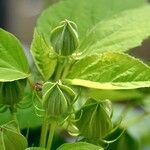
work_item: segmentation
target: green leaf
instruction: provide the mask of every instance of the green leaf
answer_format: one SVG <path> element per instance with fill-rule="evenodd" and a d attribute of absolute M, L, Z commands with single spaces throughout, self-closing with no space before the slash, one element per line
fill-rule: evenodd
<path fill-rule="evenodd" d="M 94 145 L 89 143 L 83 142 L 78 142 L 76 143 L 68 143 L 64 144 L 57 149 L 58 150 L 103 150 L 103 148 L 99 146 Z"/>
<path fill-rule="evenodd" d="M 139 7 L 145 4 L 147 0 L 126 0 L 125 2 L 120 0 L 92 0 L 92 3 L 91 0 L 66 0 L 57 3 L 45 10 L 39 18 L 37 24 L 38 30 L 39 30 L 43 33 L 50 35 L 50 32 L 53 28 L 57 26 L 59 22 L 65 19 L 71 20 L 75 22 L 77 24 L 79 31 L 79 36 L 81 40 L 84 37 L 86 32 L 94 26 L 95 24 L 104 19 L 128 9 Z"/>
<path fill-rule="evenodd" d="M 48 45 L 47 43 L 47 39 L 45 39 L 45 37 L 35 29 L 34 36 L 31 47 L 31 52 L 35 63 L 39 71 L 43 77 L 46 81 L 51 77 L 54 72 L 57 62 L 57 60 L 56 55 Z"/>
<path fill-rule="evenodd" d="M 29 75 L 29 68 L 27 60 L 23 51 L 23 49 L 20 43 L 16 37 L 15 37 L 11 34 L 7 32 L 2 29 L 0 29 L 0 82 L 4 82 L 17 80 L 27 78 Z"/>
<path fill-rule="evenodd" d="M 17 112 L 17 117 L 19 124 L 20 129 L 29 128 L 33 128 L 41 126 L 42 122 L 43 119 L 39 117 L 36 115 L 34 106 L 31 106 L 32 104 L 31 99 L 32 101 L 32 94 L 27 92 L 26 92 L 24 97 L 22 101 L 23 102 L 18 105 L 21 107 L 20 110 L 18 107 Z M 11 117 L 10 111 L 8 110 L 2 113 L 0 113 L 0 124 L 3 124 L 9 121 Z M 0 108 L 0 112 L 2 109 L 4 108 Z M 27 105 L 31 105 L 29 106 L 27 108 Z M 22 106 L 23 107 L 25 108 L 23 110 Z M 30 102 L 31 104 L 29 104 Z"/>
<path fill-rule="evenodd" d="M 13 120 L 12 122 L 10 122 L 1 126 L 0 127 L 1 131 L 0 129 L 0 144 L 1 142 L 0 149 L 3 150 L 17 150 L 15 149 L 20 150 L 24 150 L 27 146 L 27 141 L 25 137 L 18 132 L 14 125 L 14 124 Z"/>
<path fill-rule="evenodd" d="M 91 98 L 99 100 L 108 99 L 112 101 L 122 101 L 135 100 L 140 99 L 144 97 L 144 94 L 136 89 L 130 90 L 132 89 L 128 90 L 111 90 L 107 91 L 109 90 L 92 89 L 87 89 L 86 94 L 87 94 L 89 98 Z"/>
<path fill-rule="evenodd" d="M 48 149 L 37 147 L 32 147 L 25 149 L 26 150 L 46 150 Z"/>
<path fill-rule="evenodd" d="M 88 55 L 96 53 L 99 53 L 109 51 L 121 52 L 126 51 L 137 46 L 141 45 L 142 41 L 147 38 L 150 34 L 150 7 L 148 6 L 144 6 L 144 7 L 132 10 L 129 10 L 113 17 L 109 19 L 102 21 L 95 26 L 86 36 L 78 50 Z"/>
<path fill-rule="evenodd" d="M 98 55 L 94 55 L 88 56 L 82 59 L 77 61 L 72 67 L 69 72 L 67 78 L 62 81 L 72 85 L 84 86 L 85 87 L 100 89 L 110 89 L 114 90 L 121 89 L 132 89 L 144 87 L 150 87 L 150 67 L 146 65 L 137 59 L 134 58 L 126 54 L 120 53 L 113 53 L 109 52 Z"/>
<path fill-rule="evenodd" d="M 35 108 L 33 107 L 29 108 L 23 109 L 19 109 L 17 113 L 17 117 L 19 124 L 20 129 L 31 128 L 35 128 L 41 126 L 42 122 L 42 118 L 39 118 L 35 113 Z M 5 122 L 9 121 L 11 116 L 9 111 L 4 112 L 6 113 L 0 113 L 0 124 L 7 123 Z"/>

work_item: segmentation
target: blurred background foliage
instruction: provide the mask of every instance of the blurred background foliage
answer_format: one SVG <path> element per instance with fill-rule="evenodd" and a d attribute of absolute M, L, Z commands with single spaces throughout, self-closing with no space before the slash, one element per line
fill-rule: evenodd
<path fill-rule="evenodd" d="M 126 91 L 116 91 L 118 92 L 110 91 L 109 92 L 102 90 L 89 90 L 85 89 L 86 93 L 90 96 L 94 95 L 94 98 L 99 99 L 103 99 L 108 98 L 113 101 L 114 105 L 114 115 L 113 119 L 116 120 L 116 118 L 121 117 L 123 118 L 122 127 L 127 127 L 127 129 L 120 139 L 113 144 L 107 145 L 106 149 L 111 150 L 150 150 L 150 116 L 149 118 L 150 110 L 150 88 L 145 88 L 147 89 L 142 89 Z M 36 73 L 36 71 L 29 50 L 37 17 L 41 13 L 43 9 L 54 3 L 59 0 L 0 0 L 0 27 L 12 33 L 21 40 L 24 46 L 26 54 L 29 60 L 31 66 Z M 23 134 L 28 137 L 29 145 L 36 146 L 40 135 L 40 127 L 42 119 L 35 114 L 34 108 L 32 102 L 33 97 L 29 86 L 28 86 L 25 93 L 24 100 L 25 104 L 27 101 L 28 109 L 19 109 L 17 116 L 19 118 L 19 122 L 22 129 Z M 130 54 L 135 56 L 150 64 L 150 39 L 143 41 L 142 46 L 136 48 L 130 51 Z M 60 129 L 56 134 L 54 139 L 53 149 L 54 149 L 66 141 L 69 142 L 76 140 L 75 138 L 68 135 L 68 133 Z M 8 121 L 10 116 L 8 111 L 4 114 L 0 113 L 0 124 Z M 35 75 L 34 80 L 38 80 L 41 78 Z"/>

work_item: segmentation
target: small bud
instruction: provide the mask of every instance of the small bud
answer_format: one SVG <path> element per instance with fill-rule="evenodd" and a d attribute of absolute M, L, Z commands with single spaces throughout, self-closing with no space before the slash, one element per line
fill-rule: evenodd
<path fill-rule="evenodd" d="M 77 30 L 77 26 L 74 22 L 67 20 L 63 21 L 62 21 L 59 26 L 55 28 L 51 31 L 51 35 L 50 40 L 53 48 L 57 54 L 61 55 L 66 56 L 70 55 L 77 49 L 79 41 L 78 36 Z"/>
<path fill-rule="evenodd" d="M 72 103 L 75 97 L 75 93 L 74 92 L 70 87 L 63 85 L 59 83 L 54 83 L 48 82 L 44 84 L 43 89 L 43 101 L 42 101 L 44 109 L 46 112 L 51 121 L 55 120 L 56 121 L 62 121 L 70 114 L 71 110 Z"/>
<path fill-rule="evenodd" d="M 19 80 L 10 82 L 4 82 L 0 83 L 0 104 L 11 106 L 13 106 L 18 103 L 23 99 L 24 91 L 26 84 L 26 79 L 21 79 L 23 80 Z"/>
<path fill-rule="evenodd" d="M 79 118 L 79 119 L 76 123 L 77 126 L 81 135 L 88 139 L 101 139 L 105 137 L 112 129 L 113 125 L 112 124 L 111 118 L 112 110 L 110 106 L 110 101 L 107 100 L 103 101 L 97 101 L 93 99 L 88 99 L 84 107 L 76 114 L 76 119 Z"/>

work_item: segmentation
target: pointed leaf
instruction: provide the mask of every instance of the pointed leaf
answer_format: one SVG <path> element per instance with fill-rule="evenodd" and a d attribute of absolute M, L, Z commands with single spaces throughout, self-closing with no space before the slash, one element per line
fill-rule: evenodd
<path fill-rule="evenodd" d="M 31 47 L 31 52 L 35 63 L 39 71 L 45 80 L 48 80 L 52 75 L 56 66 L 57 62 L 56 54 L 54 54 L 54 53 L 48 45 L 46 41 L 42 35 L 43 34 L 40 34 L 35 28 L 34 36 Z"/>
<path fill-rule="evenodd" d="M 2 29 L 0 29 L 0 82 L 4 82 L 17 80 L 27 78 L 29 75 L 29 68 L 27 60 L 23 51 L 23 49 L 20 43 L 17 38 L 13 36 L 13 35 Z"/>
<path fill-rule="evenodd" d="M 94 145 L 89 143 L 83 142 L 78 142 L 76 143 L 68 143 L 64 144 L 57 149 L 58 150 L 103 150 L 103 148 L 99 146 Z"/>
<path fill-rule="evenodd" d="M 126 51 L 137 46 L 141 45 L 142 41 L 148 37 L 150 36 L 150 6 L 145 6 L 140 8 L 132 10 L 129 10 L 111 18 L 100 22 L 87 34 L 80 47 L 79 46 L 79 51 L 85 52 L 85 54 L 89 55 L 95 53 L 99 53 L 109 51 L 120 51 L 118 52 Z"/>
<path fill-rule="evenodd" d="M 96 55 L 88 56 L 76 62 L 72 67 L 67 77 L 67 79 L 64 79 L 64 82 L 69 83 L 67 84 L 82 86 L 91 88 L 104 89 L 133 89 L 143 87 L 150 87 L 150 67 L 146 65 L 137 59 L 134 58 L 126 54 L 120 53 L 113 53 L 107 52 L 109 53 L 104 53 L 100 55 Z"/>

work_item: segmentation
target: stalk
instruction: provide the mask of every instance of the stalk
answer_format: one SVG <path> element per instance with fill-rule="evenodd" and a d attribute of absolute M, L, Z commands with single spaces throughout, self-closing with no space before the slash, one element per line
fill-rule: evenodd
<path fill-rule="evenodd" d="M 67 64 L 64 69 L 62 75 L 62 79 L 64 79 L 68 73 L 70 68 L 71 68 L 72 65 L 75 61 L 72 59 L 70 59 L 68 58 Z"/>
<path fill-rule="evenodd" d="M 17 120 L 16 110 L 15 106 L 11 107 L 10 106 L 11 119 L 12 120 L 16 122 L 18 132 L 20 132 L 18 119 Z"/>
<path fill-rule="evenodd" d="M 55 81 L 57 81 L 61 78 L 61 74 L 63 70 L 63 66 L 62 68 L 63 65 L 60 63 L 58 63 L 58 66 L 55 78 Z"/>
<path fill-rule="evenodd" d="M 56 127 L 56 122 L 52 122 L 50 126 L 49 137 L 48 136 L 47 149 L 50 150 L 51 150 L 52 144 L 53 139 Z"/>
<path fill-rule="evenodd" d="M 65 58 L 58 58 L 58 66 L 56 71 L 56 75 L 54 80 L 57 81 L 60 79 L 61 79 L 62 75 L 63 72 L 66 64 L 68 60 Z"/>
<path fill-rule="evenodd" d="M 49 126 L 47 119 L 47 115 L 45 114 L 42 126 L 41 132 L 40 143 L 40 147 L 45 147 L 46 145 L 47 136 L 48 130 L 48 124 Z"/>
<path fill-rule="evenodd" d="M 13 120 L 17 122 L 17 117 L 16 112 L 11 112 L 11 120 Z"/>

